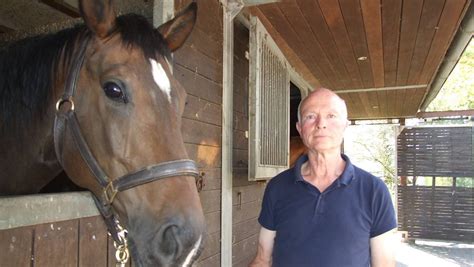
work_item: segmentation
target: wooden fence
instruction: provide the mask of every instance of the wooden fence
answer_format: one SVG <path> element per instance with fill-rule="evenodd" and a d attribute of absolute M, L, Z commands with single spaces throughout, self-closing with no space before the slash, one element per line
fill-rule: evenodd
<path fill-rule="evenodd" d="M 474 127 L 420 127 L 418 128 L 405 128 L 399 135 L 397 140 L 398 162 L 398 176 L 435 176 L 458 177 L 474 177 L 474 164 L 473 151 Z"/>
<path fill-rule="evenodd" d="M 466 177 L 466 179 L 474 179 L 474 161 L 473 157 L 474 127 L 422 127 L 418 128 L 405 128 L 397 138 L 398 162 L 398 173 L 401 183 L 398 187 L 398 216 L 399 230 L 408 232 L 410 238 L 420 238 L 465 241 L 472 242 L 474 238 L 474 188 L 456 186 L 456 177 Z M 433 181 L 431 186 L 416 185 L 417 176 L 433 176 Z M 437 177 L 452 177 L 453 181 L 452 186 L 436 186 Z M 413 177 L 413 185 L 407 185 L 407 177 Z"/>
<path fill-rule="evenodd" d="M 399 230 L 408 231 L 409 238 L 419 238 L 449 240 L 473 242 L 474 238 L 474 188 L 451 187 L 437 186 L 398 186 L 398 214 Z"/>

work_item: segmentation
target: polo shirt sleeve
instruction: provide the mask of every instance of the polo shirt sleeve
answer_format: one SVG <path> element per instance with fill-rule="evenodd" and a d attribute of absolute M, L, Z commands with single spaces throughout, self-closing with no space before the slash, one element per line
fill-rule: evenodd
<path fill-rule="evenodd" d="M 274 204 L 272 201 L 273 198 L 271 196 L 272 192 L 271 187 L 272 189 L 272 184 L 270 181 L 265 189 L 265 190 L 262 202 L 261 211 L 258 220 L 261 226 L 269 230 L 275 231 L 274 213 L 273 212 Z"/>
<path fill-rule="evenodd" d="M 389 191 L 385 183 L 380 179 L 376 179 L 372 203 L 372 225 L 370 235 L 371 238 L 377 236 L 393 229 L 397 227 L 396 217 L 394 208 Z"/>

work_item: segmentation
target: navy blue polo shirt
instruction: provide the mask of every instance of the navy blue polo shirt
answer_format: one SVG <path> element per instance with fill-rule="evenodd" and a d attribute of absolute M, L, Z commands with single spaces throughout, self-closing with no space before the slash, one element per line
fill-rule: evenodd
<path fill-rule="evenodd" d="M 351 164 L 349 158 L 345 155 L 341 155 L 346 162 L 346 166 L 343 173 L 322 193 L 315 187 L 304 180 L 301 174 L 301 165 L 309 159 L 306 155 L 299 158 L 294 168 L 285 171 L 270 180 L 265 190 L 259 222 L 266 229 L 276 231 L 273 252 L 273 266 L 286 266 L 290 267 L 307 266 L 336 267 L 352 266 L 357 267 L 370 266 L 370 239 L 397 227 L 395 213 L 388 189 L 382 180 Z"/>

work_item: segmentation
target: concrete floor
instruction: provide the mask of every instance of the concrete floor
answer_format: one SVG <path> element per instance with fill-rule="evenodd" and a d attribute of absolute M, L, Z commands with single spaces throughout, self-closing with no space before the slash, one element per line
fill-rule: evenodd
<path fill-rule="evenodd" d="M 413 242 L 405 243 L 401 242 L 397 252 L 397 267 L 422 267 L 426 266 L 431 267 L 474 267 L 474 243 L 461 243 L 449 241 L 419 240 L 416 240 Z"/>

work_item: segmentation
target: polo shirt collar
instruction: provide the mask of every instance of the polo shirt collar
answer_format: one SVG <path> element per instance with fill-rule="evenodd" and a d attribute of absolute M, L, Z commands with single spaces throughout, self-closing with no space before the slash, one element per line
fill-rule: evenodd
<path fill-rule="evenodd" d="M 336 181 L 338 184 L 347 185 L 351 182 L 354 177 L 354 167 L 351 162 L 347 155 L 343 154 L 341 154 L 341 156 L 346 163 L 345 169 L 344 170 L 342 174 L 338 177 Z M 307 160 L 308 162 L 308 158 L 307 154 L 306 154 L 299 157 L 294 167 L 295 177 L 295 183 L 298 182 L 303 182 L 305 181 L 301 173 L 301 167 Z"/>

